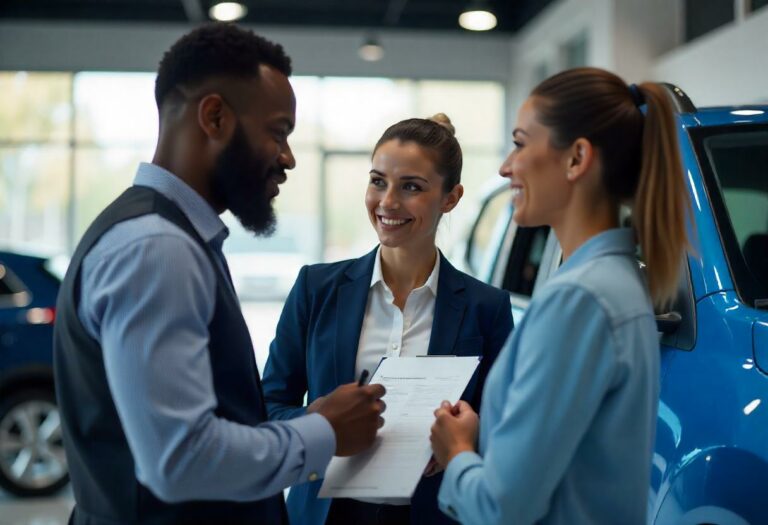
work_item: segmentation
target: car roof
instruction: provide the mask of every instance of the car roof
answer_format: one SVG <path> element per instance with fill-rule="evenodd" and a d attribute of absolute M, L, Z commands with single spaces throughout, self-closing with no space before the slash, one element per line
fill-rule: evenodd
<path fill-rule="evenodd" d="M 699 108 L 693 115 L 698 126 L 713 126 L 735 124 L 760 123 L 768 123 L 768 105 L 763 105 L 758 104 L 754 105 L 726 106 Z"/>

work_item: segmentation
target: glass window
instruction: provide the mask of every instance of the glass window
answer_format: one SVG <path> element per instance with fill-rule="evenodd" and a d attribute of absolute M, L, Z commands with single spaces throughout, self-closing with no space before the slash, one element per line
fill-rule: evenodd
<path fill-rule="evenodd" d="M 735 16 L 734 0 L 685 0 L 685 37 L 686 41 L 690 41 L 707 33 L 734 20 Z"/>
<path fill-rule="evenodd" d="M 768 0 L 751 0 L 751 4 L 750 7 L 753 12 L 766 6 L 768 6 Z"/>
<path fill-rule="evenodd" d="M 154 74 L 146 73 L 80 73 L 74 76 L 74 96 L 76 120 L 76 141 L 83 143 L 95 143 L 101 145 L 143 145 L 152 146 L 156 143 L 158 128 L 158 119 L 156 105 L 154 99 Z"/>
<path fill-rule="evenodd" d="M 546 61 L 542 61 L 534 67 L 532 77 L 534 87 L 551 75 L 551 69 Z"/>
<path fill-rule="evenodd" d="M 456 130 L 456 137 L 464 150 L 481 147 L 491 148 L 496 152 L 501 147 L 504 134 L 504 112 L 499 109 L 504 107 L 504 90 L 500 84 L 489 82 L 470 82 L 424 81 L 419 83 L 417 99 L 417 112 L 411 116 L 426 118 L 440 112 L 447 114 Z"/>
<path fill-rule="evenodd" d="M 71 108 L 70 104 L 72 75 L 65 73 L 0 72 L 0 91 L 3 95 L 0 99 L 0 141 L 7 142 L 32 141 L 58 142 L 65 143 L 69 138 Z"/>
<path fill-rule="evenodd" d="M 504 142 L 504 90 L 501 84 L 488 82 L 296 76 L 290 79 L 297 97 L 297 126 L 289 140 L 297 161 L 274 204 L 278 215 L 277 231 L 272 239 L 256 238 L 242 230 L 231 216 L 232 234 L 224 249 L 231 253 L 270 253 L 292 257 L 290 262 L 257 265 L 275 268 L 362 255 L 375 245 L 376 237 L 365 212 L 364 197 L 373 146 L 386 128 L 401 119 L 444 112 L 453 120 L 464 154 L 463 180 L 465 201 L 441 221 L 437 243 L 447 252 L 473 219 L 471 204 L 483 183 L 494 176 L 502 159 Z M 138 162 L 150 160 L 157 139 L 158 121 L 154 97 L 154 73 L 79 72 L 49 73 L 0 72 L 0 89 L 4 96 L 0 102 L 0 244 L 30 246 L 33 251 L 70 253 L 89 224 L 104 207 L 132 183 Z"/>
<path fill-rule="evenodd" d="M 587 65 L 588 41 L 587 33 L 580 33 L 579 35 L 566 42 L 562 47 L 561 51 L 562 55 L 562 61 L 564 68 L 571 68 L 585 66 Z"/>
<path fill-rule="evenodd" d="M 69 176 L 70 152 L 68 148 L 57 146 L 24 145 L 17 147 L 0 147 L 0 237 L 3 243 L 15 248 L 48 253 L 65 250 L 66 237 L 66 215 L 69 191 Z"/>
<path fill-rule="evenodd" d="M 514 294 L 526 297 L 531 297 L 546 246 L 546 242 L 550 229 L 548 225 L 538 227 L 518 227 L 510 253 L 510 258 L 502 287 Z"/>
<path fill-rule="evenodd" d="M 296 98 L 296 120 L 295 129 L 288 139 L 293 148 L 305 145 L 314 145 L 318 143 L 321 135 L 322 117 L 320 110 L 321 106 L 321 90 L 322 82 L 319 77 L 290 77 L 290 82 Z"/>
<path fill-rule="evenodd" d="M 500 242 L 500 237 L 507 228 L 512 213 L 510 190 L 504 190 L 491 197 L 484 205 L 473 228 L 467 252 L 467 260 L 469 267 L 475 276 L 490 275 Z"/>
<path fill-rule="evenodd" d="M 131 185 L 139 163 L 151 159 L 152 147 L 142 149 L 114 147 L 107 148 L 89 147 L 75 149 L 75 238 L 79 239 L 93 220 L 107 205 Z"/>
<path fill-rule="evenodd" d="M 327 233 L 325 249 L 325 260 L 333 261 L 362 256 L 373 248 L 379 240 L 369 219 L 365 204 L 365 194 L 368 186 L 371 163 L 369 155 L 329 154 L 325 160 L 326 193 Z"/>
<path fill-rule="evenodd" d="M 414 83 L 409 81 L 379 78 L 325 78 L 322 84 L 321 109 L 323 129 L 322 137 L 324 146 L 330 149 L 371 151 L 384 130 L 393 123 L 415 116 L 413 97 Z"/>
<path fill-rule="evenodd" d="M 707 129 L 691 133 L 696 138 L 700 160 L 713 202 L 738 291 L 746 303 L 751 304 L 757 301 L 768 301 L 768 125 L 745 125 Z"/>

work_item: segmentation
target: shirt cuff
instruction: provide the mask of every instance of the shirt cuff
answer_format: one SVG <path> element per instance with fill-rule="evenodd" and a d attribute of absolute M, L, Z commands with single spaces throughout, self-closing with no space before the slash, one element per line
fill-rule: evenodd
<path fill-rule="evenodd" d="M 438 495 L 439 509 L 450 517 L 458 521 L 457 503 L 461 500 L 461 491 L 459 485 L 459 479 L 466 471 L 474 467 L 482 465 L 483 460 L 481 456 L 474 452 L 462 452 L 454 457 L 449 463 L 445 471 Z"/>
<path fill-rule="evenodd" d="M 336 439 L 334 430 L 326 418 L 319 414 L 314 413 L 284 422 L 293 428 L 300 436 L 304 444 L 304 464 L 299 477 L 299 483 L 315 481 L 323 477 L 327 467 L 336 450 Z"/>

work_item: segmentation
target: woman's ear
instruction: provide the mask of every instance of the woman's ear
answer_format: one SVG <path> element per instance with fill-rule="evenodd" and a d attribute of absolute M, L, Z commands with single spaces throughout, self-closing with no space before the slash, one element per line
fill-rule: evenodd
<path fill-rule="evenodd" d="M 577 138 L 569 149 L 569 155 L 567 159 L 567 179 L 572 182 L 577 180 L 590 170 L 595 161 L 596 152 L 591 142 L 585 138 Z"/>
<path fill-rule="evenodd" d="M 443 198 L 443 203 L 441 207 L 441 213 L 447 213 L 454 209 L 463 196 L 463 186 L 460 184 L 456 184 L 452 190 L 446 194 Z"/>

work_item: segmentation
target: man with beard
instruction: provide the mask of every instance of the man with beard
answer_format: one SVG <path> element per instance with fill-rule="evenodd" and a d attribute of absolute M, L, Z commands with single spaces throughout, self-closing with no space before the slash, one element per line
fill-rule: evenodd
<path fill-rule="evenodd" d="M 250 230 L 260 235 L 273 231 L 275 221 L 271 202 L 295 162 L 286 139 L 294 127 L 295 99 L 288 80 L 290 61 L 279 46 L 233 25 L 211 24 L 183 36 L 163 57 L 158 72 L 155 94 L 160 116 L 159 140 L 152 163 L 140 164 L 133 186 L 103 211 L 81 239 L 60 290 L 54 346 L 56 382 L 65 445 L 76 502 L 70 523 L 88 525 L 117 524 L 286 523 L 282 489 L 319 478 L 333 455 L 352 455 L 370 446 L 381 423 L 383 386 L 346 384 L 327 395 L 308 415 L 286 422 L 268 423 L 251 342 L 221 249 L 228 232 L 218 215 L 228 209 Z"/>

